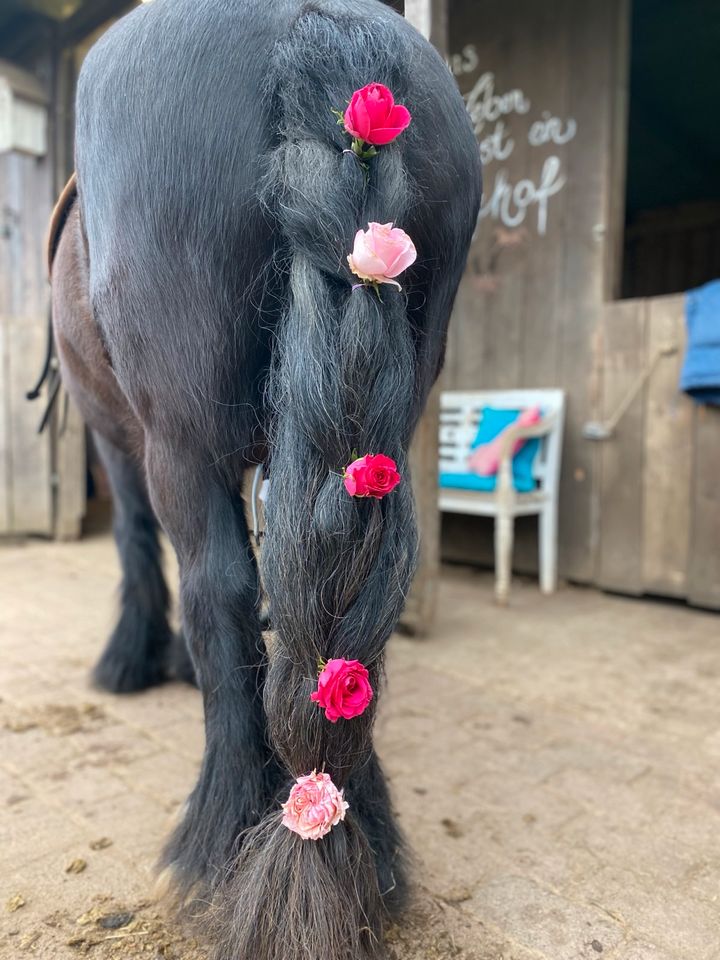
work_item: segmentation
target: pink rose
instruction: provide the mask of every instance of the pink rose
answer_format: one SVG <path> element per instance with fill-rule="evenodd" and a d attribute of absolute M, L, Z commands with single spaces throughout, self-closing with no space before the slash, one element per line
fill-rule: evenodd
<path fill-rule="evenodd" d="M 400 483 L 401 477 L 397 470 L 397 465 L 393 459 L 383 454 L 372 455 L 368 454 L 352 462 L 346 469 L 343 479 L 346 490 L 352 496 L 381 498 L 392 491 Z"/>
<path fill-rule="evenodd" d="M 355 237 L 353 251 L 347 258 L 351 271 L 363 280 L 373 283 L 390 283 L 401 289 L 400 285 L 394 278 L 415 262 L 417 255 L 416 249 L 410 237 L 401 228 L 393 227 L 392 223 L 382 224 L 370 222 L 366 231 L 359 230 Z"/>
<path fill-rule="evenodd" d="M 284 812 L 282 824 L 305 839 L 317 840 L 324 836 L 338 823 L 343 820 L 349 805 L 343 798 L 343 791 L 336 788 L 329 774 L 313 771 L 310 775 L 299 777 L 291 789 L 288 800 L 281 806 Z"/>
<path fill-rule="evenodd" d="M 407 128 L 411 121 L 411 114 L 405 106 L 395 104 L 393 95 L 387 87 L 378 83 L 372 83 L 354 92 L 344 115 L 344 124 L 346 131 L 359 140 L 378 146 L 388 144 Z"/>
<path fill-rule="evenodd" d="M 334 724 L 341 717 L 347 720 L 362 714 L 369 704 L 373 696 L 367 669 L 358 660 L 331 659 L 325 665 L 319 676 L 317 690 L 311 694 L 311 700 L 324 709 L 326 718 Z"/>

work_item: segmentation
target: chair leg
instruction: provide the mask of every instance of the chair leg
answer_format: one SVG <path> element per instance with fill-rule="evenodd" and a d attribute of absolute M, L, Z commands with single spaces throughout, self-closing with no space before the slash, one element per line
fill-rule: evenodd
<path fill-rule="evenodd" d="M 508 603 L 510 590 L 514 527 L 514 518 L 509 512 L 501 511 L 495 517 L 495 562 L 496 574 L 495 597 L 498 604 L 504 605 Z"/>
<path fill-rule="evenodd" d="M 557 550 L 558 546 L 557 527 L 557 512 L 554 504 L 550 504 L 542 510 L 539 516 L 539 551 L 540 585 L 542 593 L 547 594 L 554 593 L 557 587 Z"/>

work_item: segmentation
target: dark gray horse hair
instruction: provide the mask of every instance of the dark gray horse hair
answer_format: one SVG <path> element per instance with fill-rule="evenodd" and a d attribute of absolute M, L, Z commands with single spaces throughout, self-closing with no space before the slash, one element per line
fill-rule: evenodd
<path fill-rule="evenodd" d="M 78 81 L 76 158 L 79 187 L 75 231 L 58 255 L 75 283 L 56 283 L 56 316 L 75 317 L 78 284 L 86 307 L 74 328 L 94 330 L 97 343 L 76 391 L 95 430 L 117 449 L 107 455 L 123 519 L 119 541 L 132 584 L 160 574 L 155 516 L 178 553 L 183 631 L 204 701 L 206 745 L 198 780 L 163 856 L 181 899 L 210 904 L 219 960 L 367 960 L 382 954 L 383 920 L 403 906 L 408 887 L 403 844 L 372 738 L 386 644 L 402 610 L 415 566 L 417 536 L 407 454 L 412 434 L 442 365 L 448 321 L 476 222 L 481 189 L 478 147 L 460 93 L 439 54 L 401 17 L 378 0 L 158 0 L 137 7 L 107 31 L 86 58 Z M 112 639 L 103 676 L 107 689 L 135 689 L 157 681 L 169 641 L 164 595 L 156 590 L 135 616 L 127 593 L 125 625 Z M 336 117 L 358 88 L 384 82 L 413 115 L 410 127 L 362 167 Z M 346 262 L 357 232 L 371 221 L 394 222 L 413 238 L 418 260 L 399 277 L 404 289 L 359 287 Z M 304 840 L 281 824 L 281 808 L 295 779 L 314 770 L 328 772 L 350 805 L 346 817 L 319 841 Z M 318 660 L 343 657 L 364 663 L 376 694 L 363 715 L 331 724 L 310 697 L 317 683 Z M 270 474 L 266 537 L 261 564 L 274 635 L 266 658 L 258 612 L 258 573 L 239 485 L 244 470 L 267 458 Z M 350 498 L 341 475 L 352 459 L 372 452 L 394 458 L 403 481 L 383 500 Z M 94 383 L 96 354 L 103 354 L 103 391 Z"/>
<path fill-rule="evenodd" d="M 398 906 L 405 894 L 402 844 L 371 740 L 377 695 L 364 715 L 332 724 L 309 698 L 316 685 L 318 659 L 359 659 L 368 669 L 375 692 L 382 682 L 385 645 L 403 609 L 415 566 L 417 537 L 407 453 L 413 430 L 441 361 L 447 319 L 477 211 L 479 180 L 475 147 L 458 96 L 438 57 L 423 52 L 423 86 L 416 75 L 418 38 L 386 17 L 359 18 L 339 9 L 328 15 L 326 4 L 310 4 L 275 47 L 267 80 L 279 137 L 264 181 L 264 199 L 282 238 L 276 257 L 287 283 L 287 304 L 277 329 L 269 385 L 271 478 L 262 566 L 275 635 L 263 694 L 272 748 L 292 779 L 316 769 L 328 771 L 350 804 L 346 819 L 319 842 L 304 840 L 282 826 L 279 807 L 247 834 L 219 897 L 223 958 L 358 960 L 380 954 L 384 905 Z M 414 112 L 411 127 L 363 168 L 331 111 L 344 107 L 353 91 L 371 81 L 384 83 Z M 370 221 L 393 222 L 409 232 L 418 247 L 418 263 L 400 278 L 406 290 L 357 288 L 345 260 L 356 232 Z M 383 500 L 350 498 L 343 487 L 342 473 L 355 454 L 384 453 L 396 460 L 403 481 Z M 464 170 L 450 162 L 445 136 L 462 140 Z"/>

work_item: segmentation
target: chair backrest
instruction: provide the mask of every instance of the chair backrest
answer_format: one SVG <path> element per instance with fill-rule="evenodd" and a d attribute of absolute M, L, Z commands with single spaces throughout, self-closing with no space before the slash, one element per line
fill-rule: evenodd
<path fill-rule="evenodd" d="M 501 409 L 524 409 L 536 406 L 540 408 L 543 417 L 554 414 L 555 422 L 549 434 L 541 439 L 540 446 L 533 463 L 533 477 L 543 489 L 557 490 L 559 475 L 565 405 L 565 391 L 558 389 L 538 389 L 532 390 L 482 391 L 446 391 L 441 394 L 439 452 L 441 472 L 467 472 L 467 458 L 470 446 L 476 435 L 483 406 Z"/>

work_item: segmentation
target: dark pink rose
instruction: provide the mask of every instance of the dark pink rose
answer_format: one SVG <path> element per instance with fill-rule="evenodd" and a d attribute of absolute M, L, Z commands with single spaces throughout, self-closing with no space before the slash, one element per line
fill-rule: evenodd
<path fill-rule="evenodd" d="M 372 455 L 368 454 L 352 462 L 346 469 L 343 479 L 346 490 L 352 496 L 381 498 L 392 491 L 399 483 L 401 478 L 394 460 L 383 454 Z"/>
<path fill-rule="evenodd" d="M 394 140 L 411 123 L 411 114 L 405 106 L 395 104 L 393 95 L 387 87 L 378 83 L 371 83 L 361 89 L 354 92 L 344 115 L 344 125 L 347 132 L 357 139 L 376 146 L 387 144 Z"/>
<path fill-rule="evenodd" d="M 311 700 L 323 708 L 327 719 L 335 724 L 339 718 L 350 719 L 363 713 L 369 704 L 373 696 L 367 669 L 358 660 L 331 659 L 326 663 L 319 676 L 317 690 L 311 694 Z"/>

